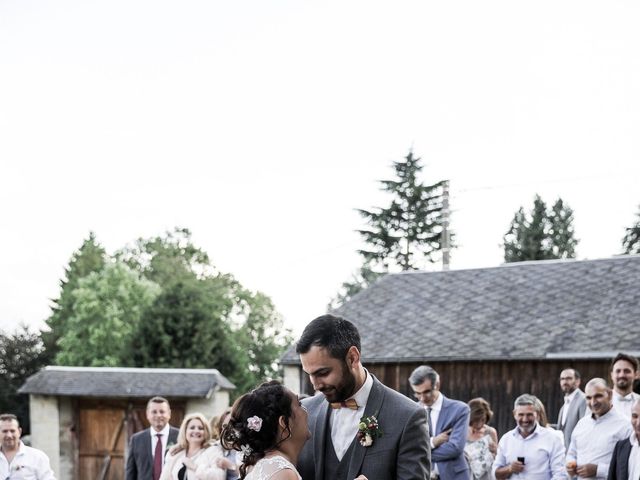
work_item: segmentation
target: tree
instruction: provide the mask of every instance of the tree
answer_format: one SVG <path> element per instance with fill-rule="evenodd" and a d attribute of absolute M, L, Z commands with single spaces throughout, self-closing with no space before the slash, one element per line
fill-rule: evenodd
<path fill-rule="evenodd" d="M 625 254 L 640 253 L 640 210 L 637 214 L 638 219 L 635 224 L 631 227 L 626 229 L 626 233 L 622 241 L 623 251 Z"/>
<path fill-rule="evenodd" d="M 143 313 L 151 304 L 160 291 L 159 287 L 151 281 L 141 278 L 139 274 L 120 262 L 108 263 L 100 272 L 92 273 L 78 281 L 78 287 L 71 292 L 72 301 L 71 308 L 72 312 L 67 321 L 67 328 L 58 341 L 59 349 L 56 358 L 57 364 L 79 366 L 133 366 L 133 335 L 138 329 L 138 324 Z"/>
<path fill-rule="evenodd" d="M 78 286 L 79 280 L 94 272 L 98 272 L 105 266 L 106 254 L 104 249 L 97 241 L 94 233 L 90 232 L 88 237 L 77 251 L 73 253 L 68 265 L 65 269 L 65 277 L 60 282 L 60 294 L 58 299 L 53 300 L 52 314 L 46 321 L 50 331 L 42 331 L 42 337 L 49 362 L 54 359 L 59 349 L 57 343 L 60 337 L 67 329 L 67 321 L 73 312 L 72 305 L 74 301 L 72 293 Z"/>
<path fill-rule="evenodd" d="M 342 284 L 336 296 L 329 304 L 329 308 L 336 308 L 375 281 L 390 270 L 413 270 L 438 261 L 438 254 L 442 249 L 442 238 L 444 221 L 443 210 L 443 194 L 444 180 L 431 184 L 426 184 L 418 178 L 423 169 L 422 160 L 410 151 L 402 161 L 393 163 L 395 179 L 380 181 L 382 190 L 390 194 L 392 198 L 388 206 L 375 208 L 371 210 L 357 209 L 366 222 L 367 228 L 358 231 L 366 246 L 358 251 L 362 259 L 362 266 L 353 274 L 352 278 Z"/>
<path fill-rule="evenodd" d="M 504 254 L 505 262 L 511 262 L 568 258 L 575 258 L 575 251 L 578 241 L 574 235 L 572 209 L 559 198 L 549 210 L 540 196 L 536 195 L 534 199 L 534 205 L 529 215 L 525 214 L 525 209 L 521 206 L 514 216 L 509 228 L 503 239 Z"/>
<path fill-rule="evenodd" d="M 412 270 L 420 268 L 425 262 L 437 262 L 436 253 L 442 249 L 441 241 L 443 225 L 442 204 L 442 189 L 445 182 L 441 181 L 428 185 L 418 180 L 418 176 L 423 168 L 421 160 L 410 151 L 403 161 L 392 163 L 397 179 L 380 181 L 383 191 L 390 193 L 393 197 L 389 206 L 376 208 L 370 211 L 358 209 L 370 228 L 358 231 L 368 247 L 357 251 L 362 255 L 366 265 L 381 268 L 385 273 L 391 267 L 397 267 L 401 270 Z"/>
<path fill-rule="evenodd" d="M 31 332 L 26 325 L 22 325 L 11 335 L 0 330 L 0 411 L 14 413 L 19 419 L 25 435 L 30 431 L 29 418 L 29 406 L 26 395 L 18 394 L 17 390 L 22 386 L 28 377 L 34 374 L 46 365 L 43 343 L 39 334 Z"/>

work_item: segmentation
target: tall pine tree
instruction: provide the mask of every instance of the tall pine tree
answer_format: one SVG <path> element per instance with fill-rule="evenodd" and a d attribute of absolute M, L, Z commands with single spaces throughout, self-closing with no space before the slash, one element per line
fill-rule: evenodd
<path fill-rule="evenodd" d="M 105 265 L 106 255 L 104 248 L 97 242 L 95 234 L 91 231 L 88 237 L 77 251 L 73 253 L 68 265 L 65 269 L 65 278 L 60 281 L 60 296 L 53 301 L 51 316 L 45 321 L 50 330 L 42 332 L 42 339 L 44 344 L 47 361 L 52 362 L 59 350 L 58 342 L 60 338 L 67 330 L 69 318 L 73 315 L 73 304 L 75 300 L 72 293 L 78 286 L 80 280 L 92 273 L 101 271 Z"/>
<path fill-rule="evenodd" d="M 443 219 L 443 192 L 444 180 L 431 184 L 424 183 L 419 177 L 423 169 L 422 160 L 410 151 L 403 160 L 393 163 L 394 179 L 380 181 L 382 190 L 391 195 L 390 203 L 384 207 L 378 207 L 371 210 L 357 209 L 367 224 L 367 228 L 358 230 L 366 246 L 357 251 L 362 256 L 363 264 L 350 280 L 343 283 L 335 298 L 329 303 L 329 308 L 336 308 L 354 295 L 368 286 L 388 271 L 400 270 L 404 271 L 424 268 L 426 264 L 438 261 L 442 247 Z"/>
<path fill-rule="evenodd" d="M 575 237 L 573 226 L 573 210 L 559 198 L 549 210 L 539 195 L 535 195 L 532 211 L 527 215 L 522 207 L 516 212 L 509 228 L 503 239 L 504 254 L 505 262 L 512 262 L 568 258 L 575 258 L 575 251 L 578 241 Z"/>
<path fill-rule="evenodd" d="M 638 219 L 635 224 L 631 227 L 626 229 L 626 233 L 622 241 L 623 252 L 626 254 L 640 253 L 640 210 L 637 214 Z"/>

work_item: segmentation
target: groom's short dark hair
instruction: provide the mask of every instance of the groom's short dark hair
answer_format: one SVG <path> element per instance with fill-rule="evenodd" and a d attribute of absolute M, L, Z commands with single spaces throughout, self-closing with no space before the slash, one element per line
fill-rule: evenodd
<path fill-rule="evenodd" d="M 361 345 L 359 332 L 353 323 L 341 317 L 335 316 L 330 314 L 326 314 L 316 318 L 306 326 L 296 346 L 296 353 L 301 354 L 307 353 L 313 346 L 323 347 L 327 349 L 332 358 L 344 359 L 349 349 L 354 346 L 360 351 Z"/>

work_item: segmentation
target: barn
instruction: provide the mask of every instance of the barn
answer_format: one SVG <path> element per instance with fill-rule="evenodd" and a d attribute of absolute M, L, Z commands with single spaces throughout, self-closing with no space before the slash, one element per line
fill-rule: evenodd
<path fill-rule="evenodd" d="M 609 361 L 620 351 L 640 356 L 640 255 L 627 255 L 595 260 L 561 260 L 511 263 L 496 267 L 432 272 L 414 271 L 387 275 L 333 312 L 350 320 L 358 327 L 362 338 L 362 355 L 365 366 L 386 385 L 411 397 L 407 379 L 414 368 L 424 363 L 433 367 L 441 374 L 441 389 L 448 397 L 465 401 L 481 396 L 491 403 L 495 416 L 492 423 L 502 434 L 515 425 L 511 414 L 513 402 L 521 393 L 533 393 L 546 405 L 550 420 L 554 423 L 563 400 L 558 378 L 562 368 L 576 368 L 582 375 L 583 383 L 596 376 L 609 378 Z M 293 347 L 281 358 L 287 386 L 304 393 L 313 393 Z"/>

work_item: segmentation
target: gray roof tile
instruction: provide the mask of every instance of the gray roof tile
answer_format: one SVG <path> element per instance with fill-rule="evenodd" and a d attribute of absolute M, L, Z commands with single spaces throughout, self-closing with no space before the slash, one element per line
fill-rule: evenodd
<path fill-rule="evenodd" d="M 335 311 L 358 326 L 362 339 L 362 351 L 364 362 L 376 362 L 428 360 L 543 358 L 571 353 L 595 356 L 620 350 L 640 350 L 640 255 L 627 255 L 605 259 L 526 262 L 506 264 L 499 267 L 435 272 L 405 272 L 386 276 Z M 299 362 L 293 346 L 282 356 L 282 364 L 295 364 Z"/>
<path fill-rule="evenodd" d="M 158 395 L 168 397 L 206 398 L 218 387 L 224 390 L 235 389 L 235 386 L 216 369 L 181 369 L 135 368 L 82 367 L 48 366 L 27 379 L 24 385 L 19 389 L 18 393 L 67 396 L 110 397 L 142 397 L 146 398 Z"/>

